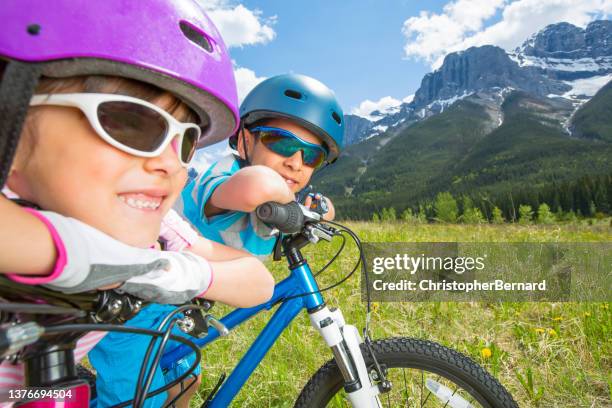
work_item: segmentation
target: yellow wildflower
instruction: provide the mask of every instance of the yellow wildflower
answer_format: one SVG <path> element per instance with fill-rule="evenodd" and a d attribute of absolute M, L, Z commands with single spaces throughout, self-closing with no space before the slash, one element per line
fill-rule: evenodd
<path fill-rule="evenodd" d="M 538 333 L 543 333 L 546 331 L 542 328 L 535 328 L 535 332 Z"/>
<path fill-rule="evenodd" d="M 589 312 L 585 312 L 584 315 L 584 317 L 590 317 L 591 315 L 591 313 Z"/>
<path fill-rule="evenodd" d="M 563 317 L 555 317 L 551 320 L 556 321 L 562 321 L 563 319 Z"/>
<path fill-rule="evenodd" d="M 481 349 L 480 353 L 482 357 L 482 358 L 487 359 L 491 357 L 492 356 L 492 352 L 490 348 L 484 347 L 486 348 Z"/>
<path fill-rule="evenodd" d="M 552 329 L 548 329 L 548 334 L 553 337 L 557 335 L 557 333 L 554 329 L 550 328 Z"/>

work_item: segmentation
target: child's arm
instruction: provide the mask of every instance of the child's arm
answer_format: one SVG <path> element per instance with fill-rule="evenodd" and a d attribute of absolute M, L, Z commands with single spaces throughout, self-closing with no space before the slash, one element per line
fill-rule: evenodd
<path fill-rule="evenodd" d="M 205 292 L 211 284 L 211 266 L 207 261 L 192 254 L 160 251 L 131 247 L 77 220 L 51 212 L 24 209 L 0 197 L 0 216 L 4 222 L 7 216 L 13 217 L 0 229 L 6 245 L 0 246 L 1 269 L 10 279 L 23 284 L 42 285 L 64 293 L 84 292 L 126 281 L 121 289 L 144 299 L 164 303 L 182 303 Z M 51 264 L 40 267 L 40 260 L 45 258 Z M 15 236 L 5 236 L 6 231 L 14 232 Z M 50 240 L 48 249 L 45 240 Z M 15 227 L 22 228 L 18 232 Z"/>
<path fill-rule="evenodd" d="M 215 215 L 227 210 L 245 212 L 253 212 L 259 205 L 269 201 L 273 201 L 281 203 L 288 203 L 294 200 L 295 196 L 283 178 L 276 172 L 268 167 L 259 165 L 244 168 L 235 173 L 215 189 L 205 206 L 205 214 L 207 217 Z"/>
<path fill-rule="evenodd" d="M 273 293 L 274 285 L 274 279 L 263 263 L 253 256 L 249 256 L 229 261 L 219 262 L 211 262 L 213 273 L 213 280 L 208 290 L 203 296 L 208 299 L 215 300 L 237 307 L 251 307 L 262 303 L 270 299 Z"/>
<path fill-rule="evenodd" d="M 227 246 L 202 237 L 198 237 L 187 250 L 196 254 L 210 261 L 227 261 L 252 256 L 251 254 L 245 251 Z"/>
<path fill-rule="evenodd" d="M 203 296 L 212 300 L 217 300 L 236 307 L 250 307 L 263 303 L 271 298 L 274 287 L 274 279 L 264 264 L 247 252 L 214 242 L 201 236 L 184 220 L 174 211 L 174 210 L 170 210 L 163 219 L 161 232 L 160 236 L 165 239 L 169 250 L 187 250 L 209 260 L 214 273 L 210 287 Z"/>
<path fill-rule="evenodd" d="M 25 275 L 47 275 L 51 273 L 55 264 L 57 253 L 51 234 L 42 220 L 17 205 L 1 195 L 0 198 L 0 243 L 0 273 L 13 273 Z"/>
<path fill-rule="evenodd" d="M 0 218 L 3 222 L 0 234 L 6 244 L 0 246 L 0 269 L 12 279 L 25 284 L 41 284 L 65 293 L 78 293 L 121 282 L 126 282 L 118 289 L 144 299 L 158 302 L 179 304 L 206 293 L 207 297 L 237 306 L 253 306 L 270 298 L 274 283 L 270 274 L 260 261 L 252 257 L 242 258 L 228 262 L 210 263 L 196 255 L 176 252 L 166 252 L 130 247 L 79 221 L 50 212 L 29 212 L 5 199 L 0 197 Z"/>

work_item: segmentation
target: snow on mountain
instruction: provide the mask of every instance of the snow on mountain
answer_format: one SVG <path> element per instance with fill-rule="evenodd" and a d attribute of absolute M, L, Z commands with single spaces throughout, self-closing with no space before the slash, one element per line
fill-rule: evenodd
<path fill-rule="evenodd" d="M 585 97 L 590 98 L 600 89 L 609 82 L 612 81 L 612 73 L 606 75 L 596 76 L 589 78 L 583 79 L 579 79 L 572 81 L 564 81 L 573 88 L 561 96 L 567 98 L 572 98 L 572 99 Z"/>
<path fill-rule="evenodd" d="M 534 67 L 558 71 L 573 72 L 594 72 L 607 71 L 612 69 L 612 57 L 586 58 L 575 59 L 565 58 L 541 58 L 533 56 L 528 56 L 520 53 L 512 52 L 507 55 L 521 67 Z"/>
<path fill-rule="evenodd" d="M 554 117 L 567 129 L 573 113 L 607 83 L 612 80 L 612 20 L 600 20 L 589 23 L 585 29 L 566 23 L 551 24 L 532 36 L 512 52 L 490 45 L 486 45 L 448 54 L 440 68 L 424 76 L 417 92 L 401 101 L 391 98 L 361 106 L 360 112 L 352 112 L 362 117 L 349 120 L 358 133 L 348 132 L 347 145 L 399 129 L 442 112 L 459 100 L 466 99 L 482 105 L 491 117 L 492 126 L 500 126 L 503 122 L 501 105 L 510 91 L 519 90 L 540 98 L 549 98 L 558 109 Z"/>

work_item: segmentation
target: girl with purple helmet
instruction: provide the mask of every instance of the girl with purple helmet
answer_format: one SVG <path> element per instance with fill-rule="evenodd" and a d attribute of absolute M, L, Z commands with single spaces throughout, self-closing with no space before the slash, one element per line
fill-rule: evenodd
<path fill-rule="evenodd" d="M 228 137 L 238 127 L 237 98 L 231 62 L 219 33 L 201 8 L 191 0 L 149 0 L 145 2 L 110 0 L 79 3 L 78 7 L 70 0 L 4 0 L 0 6 L 0 76 L 0 187 L 6 182 L 5 193 L 30 203 L 27 209 L 0 195 L 0 271 L 19 283 L 42 285 L 68 293 L 120 285 L 119 290 L 161 303 L 179 304 L 206 292 L 206 298 L 240 306 L 256 305 L 271 296 L 273 280 L 261 262 L 243 253 L 204 240 L 188 229 L 176 214 L 169 212 L 186 180 L 186 168 L 196 150 Z M 79 359 L 100 340 L 99 336 L 80 340 L 75 354 Z M 160 233 L 177 251 L 160 251 L 153 249 Z M 109 383 L 121 381 L 112 376 L 122 368 L 116 366 L 114 372 L 97 371 L 99 378 Z M 10 385 L 3 374 L 19 368 L 0 365 L 0 387 Z M 167 397 L 163 394 L 144 406 L 161 406 Z M 151 319 L 140 324 L 155 324 Z"/>

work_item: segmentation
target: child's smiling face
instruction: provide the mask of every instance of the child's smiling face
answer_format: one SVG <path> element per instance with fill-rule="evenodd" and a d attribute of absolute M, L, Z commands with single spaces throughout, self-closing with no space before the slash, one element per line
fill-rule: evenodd
<path fill-rule="evenodd" d="M 38 108 L 27 126 L 32 132 L 24 141 L 20 144 L 8 183 L 9 187 L 24 199 L 34 202 L 42 208 L 75 218 L 92 226 L 123 242 L 134 246 L 149 247 L 158 237 L 162 218 L 171 207 L 181 191 L 186 179 L 186 170 L 181 165 L 172 142 L 160 156 L 151 158 L 137 157 L 116 149 L 98 136 L 79 109 L 65 107 L 43 106 Z M 175 99 L 169 94 L 164 94 L 151 102 L 163 108 L 168 108 Z"/>
<path fill-rule="evenodd" d="M 305 165 L 303 161 L 302 152 L 297 152 L 293 155 L 289 157 L 285 157 L 270 150 L 264 145 L 258 141 L 256 137 L 245 129 L 245 135 L 249 160 L 251 165 L 264 165 L 274 170 L 283 177 L 291 190 L 296 194 L 307 185 L 314 171 L 313 167 Z M 278 128 L 286 130 L 294 134 L 304 141 L 319 145 L 322 145 L 322 141 L 314 133 L 290 120 L 286 119 L 272 119 L 265 122 L 265 126 Z M 239 137 L 239 150 L 242 146 L 242 138 Z M 244 157 L 243 151 L 241 156 Z"/>

